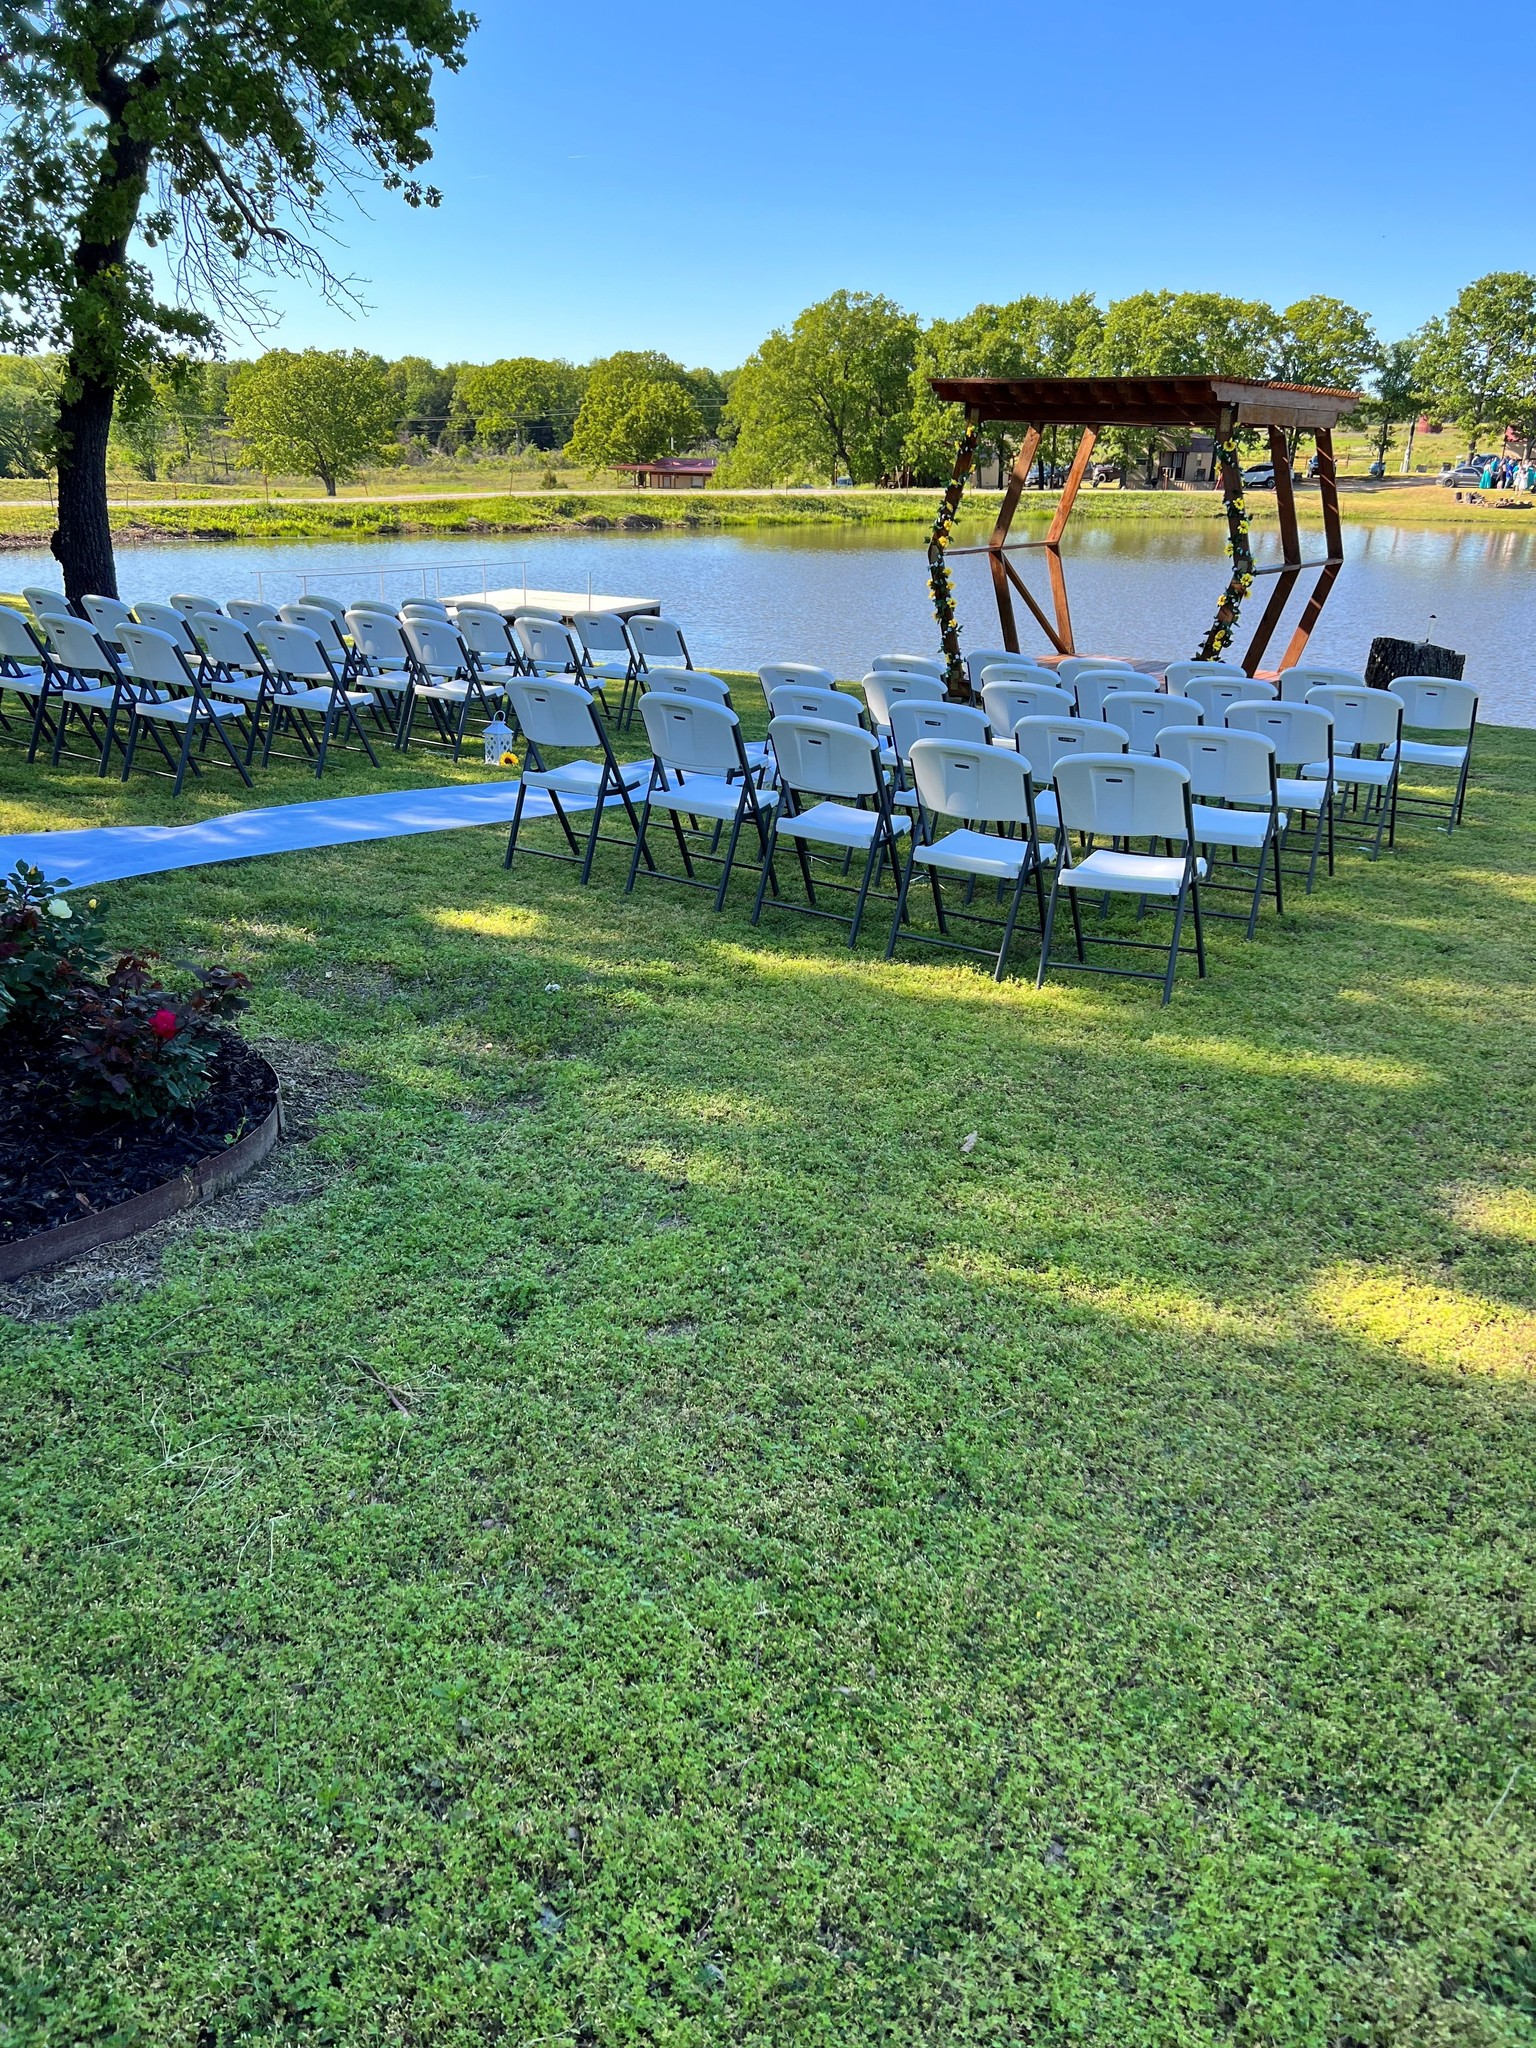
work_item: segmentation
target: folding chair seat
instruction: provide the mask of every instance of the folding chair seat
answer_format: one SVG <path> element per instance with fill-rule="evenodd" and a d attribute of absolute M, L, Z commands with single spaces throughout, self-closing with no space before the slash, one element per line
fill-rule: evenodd
<path fill-rule="evenodd" d="M 1398 760 L 1403 766 L 1442 769 L 1455 776 L 1454 792 L 1448 797 L 1399 793 L 1399 811 L 1416 815 L 1445 816 L 1447 832 L 1453 831 L 1462 818 L 1479 702 L 1479 691 L 1465 683 L 1437 677 L 1404 676 L 1394 679 L 1391 691 L 1404 701 L 1403 727 L 1439 735 L 1436 739 L 1403 738 L 1386 749 L 1386 757 Z"/>
<path fill-rule="evenodd" d="M 1359 689 L 1366 687 L 1363 674 L 1342 668 L 1313 665 L 1299 665 L 1282 671 L 1279 678 L 1279 696 L 1281 701 L 1307 702 L 1312 689 L 1322 687 L 1345 687 Z"/>
<path fill-rule="evenodd" d="M 888 859 L 894 883 L 899 890 L 898 838 L 910 830 L 910 820 L 892 812 L 875 737 L 859 725 L 818 718 L 775 715 L 768 729 L 779 771 L 780 801 L 772 813 L 751 922 L 756 926 L 766 905 L 849 925 L 849 948 L 855 946 L 878 864 Z M 774 879 L 773 854 L 778 837 L 789 838 L 795 849 L 807 898 L 803 906 L 783 898 Z M 857 885 L 813 878 L 810 848 L 824 848 L 845 856 L 866 855 L 862 878 Z M 849 919 L 816 904 L 817 886 L 855 895 L 856 903 Z M 823 799 L 805 806 L 806 797 Z M 774 894 L 766 894 L 773 879 Z"/>
<path fill-rule="evenodd" d="M 1126 731 L 1128 738 L 1128 751 L 1134 754 L 1156 755 L 1158 735 L 1165 727 L 1200 724 L 1202 716 L 1199 706 L 1191 700 L 1150 690 L 1110 691 L 1100 718 Z"/>
<path fill-rule="evenodd" d="M 680 624 L 668 618 L 652 614 L 634 614 L 626 622 L 631 641 L 641 667 L 647 669 L 655 665 L 688 668 L 695 667 Z"/>
<path fill-rule="evenodd" d="M 441 744 L 458 760 L 471 707 L 478 706 L 488 723 L 505 698 L 506 681 L 483 676 L 456 629 L 449 623 L 424 614 L 403 615 L 401 628 L 411 656 L 409 692 L 402 712 L 396 744 L 403 751 L 409 746 L 416 703 L 426 704 L 437 739 L 425 744 Z"/>
<path fill-rule="evenodd" d="M 743 824 L 750 820 L 757 832 L 759 857 L 767 855 L 767 818 L 779 801 L 778 791 L 758 789 L 742 740 L 739 719 L 729 706 L 651 688 L 641 698 L 640 708 L 653 756 L 625 891 L 632 891 L 642 858 L 648 851 L 647 830 L 653 809 L 669 815 L 685 871 L 682 875 L 667 874 L 651 860 L 647 867 L 652 876 L 714 891 L 716 912 L 723 907 Z M 708 849 L 690 848 L 683 818 L 711 820 L 717 829 Z M 719 884 L 695 876 L 694 861 L 720 862 Z M 720 827 L 730 826 L 724 856 L 716 854 Z"/>
<path fill-rule="evenodd" d="M 179 639 L 170 633 L 136 623 L 118 628 L 126 672 L 123 687 L 129 718 L 121 780 L 128 781 L 141 731 L 147 729 L 173 778 L 173 794 L 179 795 L 189 766 L 195 775 L 202 771 L 192 751 L 193 740 L 216 736 L 245 786 L 252 786 L 246 764 L 235 750 L 227 728 L 247 718 L 248 706 L 212 696 L 203 683 L 201 658 L 194 652 L 190 660 Z M 179 753 L 173 756 L 161 729 L 181 732 Z"/>
<path fill-rule="evenodd" d="M 620 692 L 618 719 L 624 725 L 632 714 L 632 697 L 637 694 L 641 664 L 623 619 L 612 613 L 587 612 L 574 614 L 572 623 L 585 651 L 585 673 L 588 685 L 617 684 Z"/>
<path fill-rule="evenodd" d="M 172 607 L 189 616 L 194 612 L 208 614 L 221 614 L 223 607 L 217 600 L 192 593 L 172 593 L 168 601 Z"/>
<path fill-rule="evenodd" d="M 172 639 L 185 655 L 195 658 L 197 649 L 184 614 L 173 605 L 148 601 L 135 602 L 132 608 L 133 624 L 166 634 Z"/>
<path fill-rule="evenodd" d="M 917 676 L 927 676 L 944 685 L 947 678 L 947 663 L 944 658 L 902 654 L 889 654 L 872 657 L 870 671 Z"/>
<path fill-rule="evenodd" d="M 279 616 L 277 608 L 263 600 L 232 599 L 227 602 L 225 608 L 227 615 L 246 628 L 278 622 Z"/>
<path fill-rule="evenodd" d="M 1205 725 L 1221 725 L 1228 706 L 1237 703 L 1275 701 L 1279 692 L 1274 684 L 1247 678 L 1238 672 L 1234 681 L 1231 676 L 1219 679 L 1209 675 L 1190 677 L 1183 686 L 1183 695 L 1200 707 Z M 1172 694 L 1175 686 L 1170 680 L 1169 690 Z"/>
<path fill-rule="evenodd" d="M 1267 868 L 1272 867 L 1276 913 L 1283 914 L 1283 886 L 1278 845 L 1288 817 L 1279 809 L 1274 743 L 1262 736 L 1235 728 L 1174 726 L 1163 729 L 1158 740 L 1158 756 L 1175 762 L 1188 776 L 1196 844 L 1204 849 L 1208 868 L 1207 891 L 1230 887 L 1248 891 L 1247 868 L 1235 858 L 1240 850 L 1257 855 L 1249 906 L 1238 913 L 1206 909 L 1207 916 L 1238 917 L 1246 922 L 1246 938 L 1253 939 L 1262 901 Z M 1234 884 L 1217 883 L 1213 878 L 1217 847 L 1231 848 L 1241 880 Z"/>
<path fill-rule="evenodd" d="M 904 771 L 912 746 L 921 739 L 941 740 L 970 746 L 990 744 L 990 729 L 986 711 L 946 700 L 914 696 L 896 700 L 891 707 L 891 746 L 897 763 L 890 793 L 892 805 L 907 809 L 921 809 L 921 801 L 915 784 L 906 787 Z"/>
<path fill-rule="evenodd" d="M 82 606 L 89 621 L 100 638 L 115 645 L 117 630 L 121 625 L 134 622 L 134 616 L 128 605 L 115 597 L 87 593 L 82 600 Z"/>
<path fill-rule="evenodd" d="M 1060 759 L 1125 749 L 1129 740 L 1125 729 L 1107 722 L 1033 714 L 1017 722 L 1012 736 L 1016 749 L 1031 764 L 1037 824 L 1042 833 L 1055 833 L 1060 826 L 1054 787 L 1055 768 Z"/>
<path fill-rule="evenodd" d="M 1075 710 L 1075 694 L 1046 679 L 1050 672 L 1040 671 L 1038 681 L 993 667 L 984 672 L 981 698 L 992 730 L 1000 744 L 1012 746 L 1014 730 L 1020 719 L 1028 717 L 1071 718 Z"/>
<path fill-rule="evenodd" d="M 0 604 L 0 734 L 10 735 L 11 721 L 3 705 L 8 692 L 27 708 L 26 741 L 17 738 L 8 743 L 26 746 L 28 762 L 33 762 L 45 723 L 44 713 L 52 676 L 51 659 L 45 644 L 27 617 L 9 605 Z"/>
<path fill-rule="evenodd" d="M 1176 763 L 1142 755 L 1084 754 L 1058 761 L 1055 772 L 1057 804 L 1061 821 L 1051 895 L 1047 906 L 1037 985 L 1042 986 L 1048 969 L 1102 973 L 1161 982 L 1164 1005 L 1172 998 L 1186 906 L 1193 910 L 1198 970 L 1203 978 L 1206 967 L 1199 887 L 1207 870 L 1197 854 L 1188 777 Z M 1123 895 L 1165 903 L 1174 914 L 1162 973 L 1100 965 L 1088 961 L 1079 897 L 1084 891 L 1106 896 Z M 1062 890 L 1068 892 L 1077 958 L 1053 962 L 1051 948 L 1058 902 Z M 1097 933 L 1091 943 L 1122 949 L 1164 951 L 1158 942 Z M 1128 842 L 1181 843 L 1181 855 L 1134 852 Z M 1074 834 L 1087 842 L 1087 855 L 1074 861 L 1070 849 Z M 1094 847 L 1097 838 L 1110 839 L 1110 847 Z"/>
<path fill-rule="evenodd" d="M 96 760 L 98 775 L 105 775 L 126 690 L 117 648 L 79 618 L 44 614 L 41 633 L 50 657 L 47 687 L 41 711 L 42 722 L 53 720 L 52 764 L 56 766 L 63 757 Z M 81 719 L 94 743 L 101 722 L 100 742 L 90 755 L 71 754 L 64 744 L 71 718 Z"/>
<path fill-rule="evenodd" d="M 526 794 L 530 788 L 548 793 L 570 850 L 568 854 L 537 847 L 524 850 L 539 857 L 577 861 L 582 884 L 588 883 L 599 838 L 612 838 L 600 830 L 606 807 L 617 797 L 637 837 L 640 826 L 633 795 L 647 785 L 652 774 L 650 762 L 618 763 L 604 722 L 597 716 L 594 695 L 569 679 L 518 679 L 507 686 L 507 694 L 527 749 L 529 761 L 521 775 L 504 865 L 510 869 L 517 849 Z M 593 818 L 584 849 L 577 841 L 568 813 L 591 807 Z M 579 758 L 552 766 L 545 759 L 549 754 L 575 752 L 596 746 L 599 759 Z M 641 851 L 648 868 L 655 864 L 647 848 Z"/>
<path fill-rule="evenodd" d="M 370 605 L 350 608 L 346 616 L 346 626 L 355 646 L 357 675 L 365 678 L 368 691 L 394 707 L 392 725 L 397 741 L 404 717 L 410 708 L 412 656 L 397 615 Z"/>
<path fill-rule="evenodd" d="M 1335 788 L 1349 792 L 1352 810 L 1358 808 L 1364 794 L 1362 816 L 1367 832 L 1374 816 L 1376 828 L 1370 847 L 1371 859 L 1378 858 L 1384 832 L 1389 848 L 1394 846 L 1404 702 L 1397 694 L 1360 685 L 1337 684 L 1314 687 L 1306 695 L 1307 704 L 1328 711 L 1333 721 L 1333 750 L 1331 759 L 1302 764 L 1303 780 L 1331 779 Z M 1378 749 L 1374 757 L 1361 752 L 1366 746 Z"/>
<path fill-rule="evenodd" d="M 1003 979 L 1026 885 L 1033 880 L 1042 930 L 1045 910 L 1041 848 L 1036 823 L 1030 767 L 1019 755 L 990 747 L 989 743 L 932 737 L 914 740 L 908 756 L 923 814 L 928 821 L 943 818 L 963 821 L 940 837 L 912 837 L 885 954 L 890 959 L 900 939 L 992 959 L 995 979 Z M 928 874 L 938 936 L 912 928 L 906 915 L 912 879 L 920 868 Z M 971 908 L 977 881 L 989 881 L 1011 891 L 1003 919 L 986 916 Z M 1001 933 L 996 950 L 950 937 L 951 919 Z M 944 875 L 966 881 L 963 905 L 945 904 L 940 882 Z"/>
<path fill-rule="evenodd" d="M 1328 712 L 1316 706 L 1276 700 L 1232 704 L 1227 707 L 1225 721 L 1227 728 L 1264 736 L 1273 749 L 1276 772 L 1276 800 L 1288 821 L 1281 829 L 1276 855 L 1277 866 L 1297 817 L 1315 816 L 1306 877 L 1306 893 L 1312 893 L 1320 854 L 1326 839 L 1329 874 L 1334 872 L 1333 721 Z M 1330 772 L 1319 778 L 1302 779 L 1303 764 L 1320 760 Z"/>
<path fill-rule="evenodd" d="M 262 761 L 264 767 L 269 763 L 275 738 L 286 725 L 299 735 L 306 754 L 314 753 L 316 780 L 322 776 L 331 745 L 345 746 L 338 734 L 350 730 L 374 767 L 378 766 L 377 757 L 359 719 L 358 712 L 373 708 L 374 698 L 369 690 L 348 689 L 345 669 L 339 669 L 329 647 L 311 627 L 281 620 L 261 627 L 257 636 L 275 685 L 267 698 L 267 724 Z"/>

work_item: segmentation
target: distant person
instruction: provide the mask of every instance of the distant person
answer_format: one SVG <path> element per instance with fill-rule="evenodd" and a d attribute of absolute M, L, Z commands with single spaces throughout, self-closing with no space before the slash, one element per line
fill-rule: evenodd
<path fill-rule="evenodd" d="M 1494 467 L 1491 461 L 1484 465 L 1480 479 L 1481 489 L 1486 492 L 1494 488 Z"/>

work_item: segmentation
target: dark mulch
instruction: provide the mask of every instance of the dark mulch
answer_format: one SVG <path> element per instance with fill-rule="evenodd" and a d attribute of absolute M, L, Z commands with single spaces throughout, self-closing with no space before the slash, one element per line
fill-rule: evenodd
<path fill-rule="evenodd" d="M 224 1033 L 210 1091 L 197 1103 L 147 1122 L 85 1114 L 74 1108 L 47 1062 L 28 1048 L 9 1044 L 0 1032 L 0 1242 L 9 1242 L 110 1207 L 176 1177 L 196 1162 L 218 1152 L 266 1119 L 276 1099 L 276 1083 L 264 1060 L 233 1033 Z"/>

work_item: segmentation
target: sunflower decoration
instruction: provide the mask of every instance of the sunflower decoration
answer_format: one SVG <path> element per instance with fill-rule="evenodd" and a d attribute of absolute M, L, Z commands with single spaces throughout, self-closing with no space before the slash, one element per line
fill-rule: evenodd
<path fill-rule="evenodd" d="M 969 420 L 958 447 L 954 470 L 932 528 L 928 549 L 930 587 L 934 611 L 947 664 L 946 684 L 950 693 L 961 694 L 967 689 L 951 580 L 944 557 L 979 442 L 980 421 Z"/>
<path fill-rule="evenodd" d="M 1218 604 L 1216 616 L 1195 658 L 1201 660 L 1218 660 L 1232 641 L 1243 603 L 1253 587 L 1255 575 L 1248 517 L 1243 495 L 1239 450 L 1234 434 L 1217 439 L 1215 453 L 1227 502 L 1228 535 L 1226 551 L 1233 565 L 1226 590 Z"/>
<path fill-rule="evenodd" d="M 518 769 L 521 764 L 519 755 L 510 749 L 502 750 L 499 759 L 499 765 L 512 770 Z"/>

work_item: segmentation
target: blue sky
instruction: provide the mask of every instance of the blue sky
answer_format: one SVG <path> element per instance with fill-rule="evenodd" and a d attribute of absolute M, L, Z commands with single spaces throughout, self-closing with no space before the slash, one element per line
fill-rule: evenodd
<path fill-rule="evenodd" d="M 351 320 L 301 286 L 283 285 L 276 341 L 477 360 L 518 353 L 589 358 L 621 347 L 656 346 L 692 365 L 733 366 L 773 327 L 838 286 L 885 292 L 926 318 L 1023 293 L 1094 289 L 1102 301 L 1148 286 L 1223 290 L 1280 303 L 1318 290 L 1366 308 L 1386 339 L 1410 330 L 1485 270 L 1536 268 L 1536 91 L 1536 9 L 1499 0 L 1480 7 L 1465 42 L 1426 0 L 1295 0 L 1281 9 L 1209 4 L 917 6 L 910 0 L 781 0 L 754 8 L 588 0 L 579 10 L 484 0 L 466 71 L 441 82 L 433 177 L 444 194 L 440 211 L 415 216 L 382 192 L 338 212 L 335 266 L 357 275 L 370 310 Z"/>

